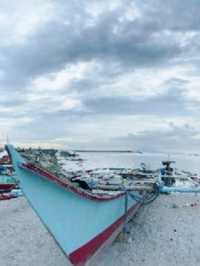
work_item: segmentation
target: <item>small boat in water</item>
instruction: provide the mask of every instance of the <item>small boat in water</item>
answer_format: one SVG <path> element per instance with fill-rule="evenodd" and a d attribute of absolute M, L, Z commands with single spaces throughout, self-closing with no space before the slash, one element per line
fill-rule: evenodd
<path fill-rule="evenodd" d="M 135 197 L 131 196 L 123 191 L 120 191 L 114 194 L 105 194 L 99 195 L 80 187 L 66 179 L 60 177 L 53 173 L 27 161 L 11 145 L 7 145 L 6 148 L 10 156 L 16 175 L 20 182 L 20 185 L 25 195 L 45 226 L 46 226 L 70 261 L 72 265 L 78 266 L 82 266 L 90 264 L 98 252 L 104 247 L 116 238 L 126 223 L 136 212 L 141 205 L 141 201 L 136 200 L 137 196 L 141 197 L 140 192 L 134 192 Z"/>

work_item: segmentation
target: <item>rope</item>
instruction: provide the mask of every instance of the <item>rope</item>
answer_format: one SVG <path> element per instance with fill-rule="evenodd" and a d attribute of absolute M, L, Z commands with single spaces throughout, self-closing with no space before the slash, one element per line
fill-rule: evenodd
<path fill-rule="evenodd" d="M 153 187 L 153 191 L 150 193 L 146 193 L 144 197 L 140 196 L 134 194 L 129 191 L 128 190 L 128 195 L 134 200 L 139 203 L 144 204 L 149 204 L 155 200 L 160 194 L 160 188 L 158 184 L 156 182 Z"/>
<path fill-rule="evenodd" d="M 128 196 L 129 196 L 134 200 L 139 203 L 144 204 L 149 204 L 155 200 L 160 194 L 160 188 L 159 184 L 155 183 L 153 189 L 154 190 L 150 193 L 146 193 L 145 196 L 139 196 L 130 192 L 131 191 L 125 190 L 124 205 L 124 211 L 125 219 L 123 228 L 123 232 L 125 235 L 128 231 L 127 223 L 128 221 Z"/>

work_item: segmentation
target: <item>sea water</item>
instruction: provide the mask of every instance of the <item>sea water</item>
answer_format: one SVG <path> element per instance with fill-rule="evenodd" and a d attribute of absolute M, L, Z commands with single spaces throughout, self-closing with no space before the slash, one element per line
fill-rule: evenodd
<path fill-rule="evenodd" d="M 189 171 L 193 173 L 200 173 L 200 156 L 196 155 L 188 155 L 180 154 L 170 155 L 162 153 L 145 153 L 139 154 L 139 153 L 105 152 L 84 152 L 80 153 L 80 157 L 85 160 L 81 163 L 83 168 L 88 169 L 107 167 L 125 167 L 136 168 L 140 167 L 141 163 L 145 163 L 148 169 L 154 170 L 162 167 L 161 161 L 165 160 L 171 160 L 176 161 L 175 167 L 181 170 Z"/>

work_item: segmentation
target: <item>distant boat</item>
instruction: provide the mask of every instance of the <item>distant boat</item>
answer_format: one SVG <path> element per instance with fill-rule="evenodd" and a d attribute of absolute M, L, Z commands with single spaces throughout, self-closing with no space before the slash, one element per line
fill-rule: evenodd
<path fill-rule="evenodd" d="M 20 185 L 25 195 L 45 226 L 46 226 L 66 255 L 71 263 L 76 266 L 83 266 L 91 262 L 96 254 L 104 247 L 116 238 L 126 222 L 133 216 L 141 205 L 131 197 L 126 197 L 124 192 L 120 192 L 115 195 L 97 195 L 77 187 L 66 179 L 62 179 L 47 171 L 33 164 L 27 162 L 21 156 L 11 145 L 7 145 L 6 148 L 12 160 L 13 166 L 16 172 L 16 176 L 20 181 Z"/>

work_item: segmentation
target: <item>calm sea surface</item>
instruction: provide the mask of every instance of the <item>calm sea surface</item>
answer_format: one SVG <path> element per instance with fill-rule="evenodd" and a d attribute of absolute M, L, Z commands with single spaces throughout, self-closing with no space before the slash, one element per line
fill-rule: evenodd
<path fill-rule="evenodd" d="M 142 162 L 146 164 L 148 168 L 153 169 L 157 169 L 161 167 L 161 161 L 169 159 L 176 161 L 176 168 L 182 170 L 186 170 L 197 173 L 200 173 L 200 157 L 191 155 L 173 155 L 169 156 L 165 154 L 145 153 L 141 154 L 127 153 L 103 153 L 93 152 L 91 153 L 80 153 L 80 156 L 85 160 L 83 164 L 84 169 L 85 168 L 108 167 L 131 167 L 135 168 L 139 167 Z"/>

